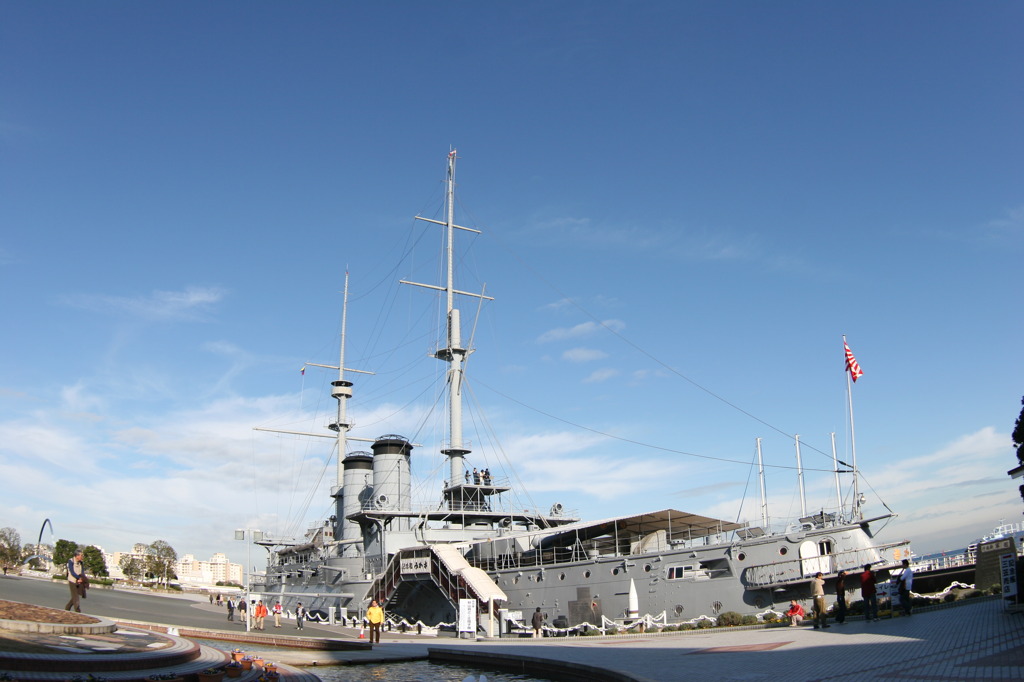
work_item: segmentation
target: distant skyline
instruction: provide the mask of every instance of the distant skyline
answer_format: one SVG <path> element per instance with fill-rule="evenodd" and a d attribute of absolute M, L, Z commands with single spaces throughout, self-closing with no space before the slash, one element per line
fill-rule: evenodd
<path fill-rule="evenodd" d="M 246 561 L 236 527 L 296 538 L 331 515 L 334 465 L 330 441 L 254 432 L 256 426 L 320 432 L 332 418 L 331 372 L 310 366 L 337 362 L 344 275 L 351 274 L 346 365 L 376 374 L 352 374 L 354 437 L 401 434 L 419 443 L 413 454 L 417 501 L 439 501 L 445 421 L 436 410 L 444 366 L 431 358 L 439 319 L 430 293 L 397 284 L 400 279 L 438 283 L 439 232 L 412 216 L 437 217 L 447 151 L 459 150 L 457 222 L 482 234 L 459 233 L 459 288 L 493 295 L 494 302 L 461 301 L 464 337 L 476 348 L 467 365 L 467 465 L 490 468 L 518 489 L 517 508 L 563 505 L 587 520 L 668 508 L 760 525 L 754 448 L 762 437 L 772 523 L 799 516 L 794 438 L 799 433 L 808 510 L 835 509 L 830 433 L 842 461 L 851 462 L 842 335 L 865 372 L 853 388 L 857 451 L 868 518 L 895 511 L 879 539 L 909 539 L 918 554 L 962 547 L 1000 523 L 1023 520 L 1010 436 L 1024 393 L 1019 272 L 1024 253 L 1023 3 L 741 2 L 305 3 L 10 2 L 0 5 L 0 316 L 0 477 L 7 482 L 0 521 L 31 543 L 48 517 L 57 537 L 114 549 L 163 539 L 181 553 Z M 850 477 L 843 476 L 843 504 L 851 503 Z"/>

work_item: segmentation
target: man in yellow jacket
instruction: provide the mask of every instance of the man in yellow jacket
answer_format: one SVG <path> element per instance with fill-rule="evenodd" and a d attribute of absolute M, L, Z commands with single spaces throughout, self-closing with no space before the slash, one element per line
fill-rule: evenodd
<path fill-rule="evenodd" d="M 370 643 L 380 643 L 380 638 L 381 629 L 384 619 L 384 613 L 382 609 L 374 599 L 368 609 L 366 614 L 370 630 Z"/>

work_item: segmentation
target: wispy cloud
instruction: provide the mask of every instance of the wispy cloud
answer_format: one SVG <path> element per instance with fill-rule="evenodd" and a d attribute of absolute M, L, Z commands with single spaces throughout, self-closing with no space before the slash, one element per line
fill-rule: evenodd
<path fill-rule="evenodd" d="M 224 290 L 214 287 L 189 287 L 182 291 L 155 291 L 148 295 L 132 297 L 89 294 L 74 294 L 63 297 L 63 302 L 71 306 L 96 312 L 125 314 L 138 318 L 159 320 L 194 319 L 205 313 L 215 304 L 222 300 L 226 294 Z"/>
<path fill-rule="evenodd" d="M 604 329 L 608 329 L 614 331 L 620 331 L 625 328 L 625 324 L 622 320 L 614 319 L 605 320 L 600 323 L 594 322 L 586 322 L 570 327 L 563 327 L 552 329 L 542 334 L 538 338 L 538 342 L 541 343 L 582 338 L 592 335 Z"/>
<path fill-rule="evenodd" d="M 707 227 L 675 224 L 661 225 L 656 227 L 625 225 L 597 224 L 589 218 L 560 217 L 538 220 L 532 228 L 553 240 L 571 242 L 576 246 L 583 245 L 592 248 L 655 254 L 675 260 L 688 260 L 721 261 L 726 260 L 771 262 L 775 259 L 768 252 L 762 238 L 754 231 L 742 231 L 722 226 Z"/>
<path fill-rule="evenodd" d="M 1002 216 L 991 221 L 984 226 L 988 238 L 999 243 L 1005 243 L 1010 242 L 1020 244 L 1019 240 L 1024 234 L 1024 205 L 1006 210 Z"/>
<path fill-rule="evenodd" d="M 583 383 L 598 383 L 606 381 L 615 377 L 621 373 L 618 370 L 610 368 L 605 368 L 594 371 L 583 380 Z"/>
<path fill-rule="evenodd" d="M 600 350 L 581 347 L 565 350 L 561 357 L 569 362 L 580 363 L 590 362 L 606 358 L 609 355 L 605 352 Z"/>
<path fill-rule="evenodd" d="M 654 483 L 684 472 L 685 465 L 656 458 L 644 458 L 632 462 L 619 454 L 611 455 L 593 452 L 609 442 L 606 437 L 594 434 L 582 435 L 577 432 L 549 432 L 509 440 L 508 451 L 517 453 L 516 467 L 525 489 L 534 493 L 557 492 L 582 495 L 607 500 L 625 497 L 651 488 Z M 550 453 L 560 453 L 553 458 Z"/>

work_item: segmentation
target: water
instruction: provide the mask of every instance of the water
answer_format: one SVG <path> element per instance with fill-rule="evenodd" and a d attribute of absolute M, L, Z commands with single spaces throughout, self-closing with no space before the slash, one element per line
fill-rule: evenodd
<path fill-rule="evenodd" d="M 550 682 L 550 678 L 537 677 L 514 673 L 468 667 L 449 663 L 434 663 L 427 661 L 416 661 L 397 663 L 307 667 L 303 669 L 316 675 L 324 682 L 462 682 L 472 675 L 472 680 L 477 680 L 481 674 L 485 675 L 488 682 Z M 193 639 L 198 643 L 214 648 L 229 652 L 239 645 L 231 642 L 215 640 Z M 267 653 L 284 652 L 285 648 L 267 647 L 260 646 L 259 650 Z"/>
<path fill-rule="evenodd" d="M 486 675 L 487 682 L 547 682 L 549 678 L 540 678 L 505 672 L 495 672 L 450 664 L 438 664 L 425 661 L 376 665 L 325 666 L 305 669 L 320 677 L 325 682 L 463 682 L 469 675 L 476 681 L 481 674 Z"/>

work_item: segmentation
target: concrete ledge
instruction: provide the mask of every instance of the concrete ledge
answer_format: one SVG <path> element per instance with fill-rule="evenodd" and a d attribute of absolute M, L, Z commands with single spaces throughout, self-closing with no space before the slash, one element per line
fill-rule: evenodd
<path fill-rule="evenodd" d="M 428 648 L 428 652 L 430 661 L 444 661 L 485 668 L 496 668 L 522 674 L 539 676 L 569 682 L 649 682 L 648 678 L 616 670 L 575 663 L 544 658 L 500 653 L 451 649 Z"/>
<path fill-rule="evenodd" d="M 70 635 L 93 634 L 104 634 L 114 632 L 118 628 L 117 624 L 110 620 L 96 616 L 89 616 L 95 619 L 96 623 L 86 624 L 70 624 L 48 623 L 29 621 L 0 619 L 0 629 L 15 632 L 21 632 L 47 634 L 65 634 Z"/>
<path fill-rule="evenodd" d="M 244 632 L 182 626 L 172 626 L 147 622 L 118 619 L 117 623 L 123 626 L 168 634 L 168 629 L 174 629 L 176 636 L 211 640 L 279 647 L 333 651 L 370 651 L 374 647 L 367 641 L 267 634 L 257 631 Z"/>

